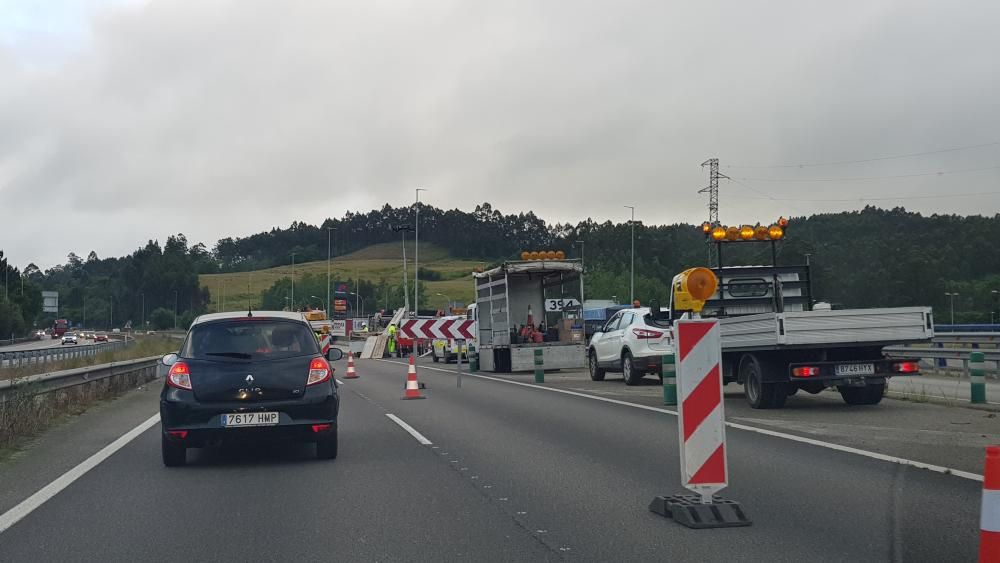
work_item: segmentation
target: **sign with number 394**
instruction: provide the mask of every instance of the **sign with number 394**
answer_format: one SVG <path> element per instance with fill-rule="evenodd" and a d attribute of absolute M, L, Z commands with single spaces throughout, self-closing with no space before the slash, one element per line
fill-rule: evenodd
<path fill-rule="evenodd" d="M 562 311 L 565 309 L 579 307 L 580 303 L 575 299 L 570 298 L 566 299 L 545 299 L 545 310 L 548 312 L 555 312 Z"/>

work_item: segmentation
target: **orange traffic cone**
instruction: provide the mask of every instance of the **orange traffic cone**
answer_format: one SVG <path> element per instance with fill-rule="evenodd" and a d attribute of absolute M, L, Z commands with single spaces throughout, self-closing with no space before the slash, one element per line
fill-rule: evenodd
<path fill-rule="evenodd" d="M 354 379 L 359 378 L 355 370 L 353 352 L 349 350 L 348 357 L 348 362 L 346 374 L 344 375 L 344 379 Z"/>
<path fill-rule="evenodd" d="M 405 395 L 401 398 L 405 400 L 412 399 L 422 399 L 426 398 L 420 394 L 420 387 L 417 378 L 413 356 L 411 355 L 409 359 L 409 365 L 405 390 Z"/>
<path fill-rule="evenodd" d="M 1000 561 L 1000 446 L 988 446 L 986 452 L 981 510 L 980 550 L 979 557 L 980 563 L 987 563 Z"/>

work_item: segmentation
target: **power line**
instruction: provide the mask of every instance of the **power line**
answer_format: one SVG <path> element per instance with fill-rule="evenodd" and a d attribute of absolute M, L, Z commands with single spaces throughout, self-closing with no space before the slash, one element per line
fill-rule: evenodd
<path fill-rule="evenodd" d="M 1000 145 L 1000 141 L 995 141 L 980 144 L 955 147 L 931 151 L 904 154 L 863 159 L 812 163 L 789 164 L 767 165 L 726 165 L 727 168 L 748 168 L 763 169 L 786 168 L 801 168 L 825 166 L 831 166 L 847 164 L 865 163 L 922 156 L 967 150 L 991 146 Z"/>
<path fill-rule="evenodd" d="M 955 174 L 978 172 L 1000 169 L 1000 165 L 996 166 L 985 167 L 923 173 L 878 176 L 844 177 L 820 178 L 772 178 L 744 177 L 730 178 L 736 180 L 756 181 L 769 182 L 845 182 L 908 178 L 934 176 L 941 176 Z"/>
<path fill-rule="evenodd" d="M 875 197 L 870 197 L 862 196 L 850 198 L 821 198 L 817 199 L 807 198 L 777 198 L 773 197 L 757 198 L 743 196 L 743 199 L 768 199 L 774 201 L 805 202 L 853 202 L 876 201 L 900 201 L 930 199 L 950 198 L 957 197 L 970 197 L 1000 194 L 1000 191 L 988 191 L 986 192 L 950 193 L 946 194 L 928 195 L 891 196 Z M 739 198 L 741 196 L 733 196 Z"/>

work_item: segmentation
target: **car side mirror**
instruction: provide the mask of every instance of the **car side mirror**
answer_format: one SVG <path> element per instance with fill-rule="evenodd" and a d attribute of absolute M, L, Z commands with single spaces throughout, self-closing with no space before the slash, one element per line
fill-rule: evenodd
<path fill-rule="evenodd" d="M 174 353 L 170 353 L 162 357 L 161 362 L 165 366 L 169 367 L 175 364 L 179 359 L 178 355 Z"/>
<path fill-rule="evenodd" d="M 337 361 L 343 358 L 344 354 L 340 348 L 330 347 L 326 354 L 326 359 L 329 361 Z"/>

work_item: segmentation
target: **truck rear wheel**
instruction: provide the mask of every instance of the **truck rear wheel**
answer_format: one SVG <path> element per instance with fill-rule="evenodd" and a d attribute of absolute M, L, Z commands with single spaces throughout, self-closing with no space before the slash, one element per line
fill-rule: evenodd
<path fill-rule="evenodd" d="M 743 382 L 745 398 L 753 409 L 770 409 L 783 407 L 788 395 L 785 385 L 780 383 L 769 383 L 763 381 L 763 364 L 753 354 L 745 354 L 741 360 L 740 365 L 740 378 Z"/>
<path fill-rule="evenodd" d="M 838 390 L 845 402 L 850 405 L 872 405 L 880 403 L 884 394 L 885 386 L 884 382 L 879 384 L 869 384 L 862 387 L 838 386 Z"/>

